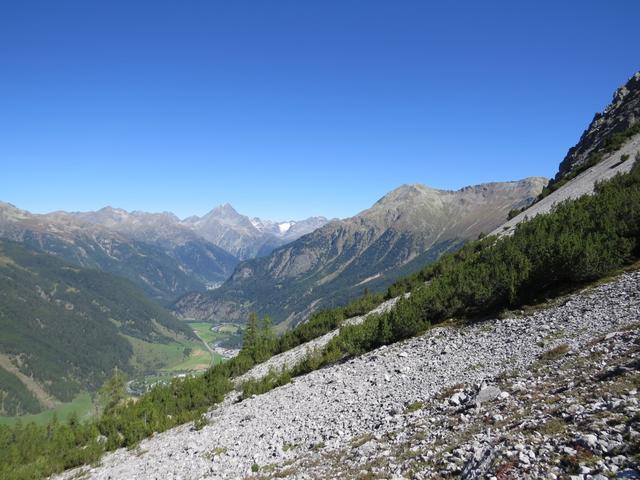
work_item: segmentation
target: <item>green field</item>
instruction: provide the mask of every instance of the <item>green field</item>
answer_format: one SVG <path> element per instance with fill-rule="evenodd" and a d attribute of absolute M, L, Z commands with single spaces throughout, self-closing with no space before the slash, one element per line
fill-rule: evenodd
<path fill-rule="evenodd" d="M 201 341 L 181 340 L 166 344 L 158 344 L 146 342 L 132 337 L 127 337 L 134 349 L 134 357 L 132 361 L 132 365 L 140 374 L 149 375 L 162 371 L 170 371 L 175 372 L 180 371 L 203 370 L 209 367 L 212 362 L 212 354 L 204 346 Z M 188 352 L 188 356 L 184 354 Z"/>
<path fill-rule="evenodd" d="M 189 322 L 188 324 L 196 334 L 206 342 L 210 344 L 223 338 L 223 336 L 216 332 L 211 331 L 213 326 L 209 323 L 201 322 Z"/>
<path fill-rule="evenodd" d="M 223 357 L 216 353 L 213 353 L 207 350 L 199 343 L 197 349 L 194 349 L 190 356 L 179 363 L 167 369 L 169 371 L 177 372 L 182 371 L 200 371 L 209 368 L 212 364 L 216 364 L 222 361 Z"/>
<path fill-rule="evenodd" d="M 94 408 L 91 396 L 89 393 L 84 392 L 75 397 L 73 401 L 62 405 L 54 409 L 45 411 L 38 414 L 15 417 L 4 417 L 0 416 L 0 424 L 5 425 L 13 425 L 19 420 L 24 423 L 34 422 L 39 425 L 43 425 L 49 423 L 53 418 L 55 414 L 60 422 L 68 419 L 72 413 L 76 413 L 81 420 L 85 420 L 91 417 L 94 413 Z"/>
<path fill-rule="evenodd" d="M 219 327 L 219 332 L 224 333 L 237 334 L 241 331 L 241 327 L 239 325 L 233 324 L 224 324 Z"/>
<path fill-rule="evenodd" d="M 217 326 L 204 322 L 188 322 L 188 324 L 197 335 L 210 345 L 218 344 L 223 347 L 230 348 L 238 348 L 241 346 L 242 338 L 242 327 L 235 324 L 224 324 Z M 216 327 L 216 331 L 211 329 Z"/>

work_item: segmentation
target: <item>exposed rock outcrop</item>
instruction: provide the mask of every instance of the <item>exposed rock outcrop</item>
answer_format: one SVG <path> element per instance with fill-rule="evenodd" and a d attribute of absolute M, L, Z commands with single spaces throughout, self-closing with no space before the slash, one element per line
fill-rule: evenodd
<path fill-rule="evenodd" d="M 559 180 L 579 170 L 583 165 L 587 163 L 592 152 L 603 146 L 603 143 L 615 133 L 621 133 L 640 122 L 640 72 L 636 72 L 625 85 L 617 89 L 609 106 L 602 113 L 597 113 L 589 126 L 582 135 L 578 143 L 570 149 L 560 166 L 559 170 L 554 180 Z"/>

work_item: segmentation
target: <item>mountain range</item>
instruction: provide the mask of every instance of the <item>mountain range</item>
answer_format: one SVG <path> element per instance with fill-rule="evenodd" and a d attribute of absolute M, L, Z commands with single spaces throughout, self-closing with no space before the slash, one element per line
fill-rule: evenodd
<path fill-rule="evenodd" d="M 486 183 L 452 191 L 435 189 L 419 184 L 403 185 L 383 196 L 370 208 L 350 218 L 337 220 L 315 217 L 299 221 L 276 222 L 242 215 L 226 203 L 203 216 L 180 219 L 172 213 L 150 213 L 106 207 L 97 211 L 34 214 L 0 201 L 0 378 L 1 414 L 31 413 L 69 399 L 81 391 L 95 391 L 115 366 L 127 372 L 154 369 L 143 361 L 142 346 L 197 341 L 192 330 L 154 300 L 171 305 L 177 317 L 212 322 L 244 322 L 250 312 L 271 316 L 281 331 L 303 322 L 314 310 L 343 304 L 367 291 L 380 291 L 399 277 L 417 270 L 484 233 L 506 231 L 538 210 L 547 211 L 577 188 L 577 181 L 545 199 L 546 178 L 532 177 L 517 181 Z M 570 149 L 552 183 L 557 190 L 578 177 L 589 180 L 591 191 L 596 180 L 630 169 L 629 158 L 637 159 L 640 129 L 640 72 L 615 92 L 611 106 L 597 114 L 577 144 Z M 504 224 L 508 214 L 538 204 Z"/>
<path fill-rule="evenodd" d="M 327 221 L 320 217 L 294 222 L 278 223 L 256 219 L 252 222 L 248 217 L 239 214 L 228 204 L 214 209 L 202 218 L 192 217 L 182 221 L 172 213 L 148 213 L 107 207 L 91 212 L 54 212 L 46 214 L 33 214 L 7 203 L 0 202 L 0 238 L 21 242 L 28 246 L 60 257 L 66 261 L 87 268 L 95 268 L 127 278 L 142 288 L 148 296 L 167 303 L 188 292 L 205 290 L 218 285 L 229 277 L 241 258 L 248 258 L 260 254 L 267 254 L 274 248 L 300 236 Z"/>
<path fill-rule="evenodd" d="M 187 294 L 175 303 L 174 308 L 183 317 L 215 322 L 228 321 L 243 321 L 251 311 L 270 315 L 275 322 L 287 327 L 302 321 L 310 312 L 321 307 L 341 304 L 369 289 L 377 290 L 387 286 L 395 279 L 436 259 L 444 252 L 456 249 L 469 239 L 475 239 L 483 232 L 490 232 L 504 221 L 511 210 L 524 207 L 533 202 L 548 182 L 544 177 L 534 177 L 514 182 L 490 183 L 469 187 L 456 191 L 437 190 L 420 184 L 402 186 L 384 196 L 370 208 L 351 218 L 332 222 L 274 251 L 269 255 L 240 263 L 230 278 L 217 290 Z"/>
<path fill-rule="evenodd" d="M 208 292 L 190 293 L 178 300 L 174 306 L 177 313 L 184 317 L 213 321 L 242 320 L 252 311 L 270 315 L 285 328 L 304 320 L 313 311 L 324 306 L 340 305 L 367 289 L 376 290 L 388 285 L 396 278 L 435 260 L 443 252 L 452 250 L 481 233 L 489 233 L 501 227 L 507 216 L 518 215 L 503 227 L 507 230 L 535 211 L 549 211 L 557 201 L 578 196 L 593 190 L 594 182 L 630 168 L 625 162 L 635 154 L 634 141 L 640 133 L 640 71 L 614 92 L 611 103 L 601 113 L 597 113 L 576 144 L 570 148 L 551 183 L 540 177 L 526 179 L 519 182 L 495 183 L 464 188 L 456 192 L 436 190 L 420 185 L 405 185 L 389 193 L 369 209 L 349 219 L 332 222 L 293 242 L 272 252 L 269 256 L 240 263 L 230 278 L 218 289 Z M 576 185 L 533 209 L 516 215 L 589 169 L 594 171 Z M 606 160 L 612 164 L 604 169 L 600 163 Z"/>
<path fill-rule="evenodd" d="M 256 218 L 250 218 L 240 214 L 228 203 L 218 207 L 201 217 L 194 216 L 188 218 L 182 223 L 208 241 L 224 249 L 241 260 L 267 255 L 274 249 L 298 238 L 326 224 L 328 220 L 323 217 L 313 217 L 300 221 L 275 222 Z"/>

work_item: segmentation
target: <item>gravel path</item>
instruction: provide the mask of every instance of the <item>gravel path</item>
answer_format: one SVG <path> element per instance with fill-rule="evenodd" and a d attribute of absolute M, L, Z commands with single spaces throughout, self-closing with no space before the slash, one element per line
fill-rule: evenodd
<path fill-rule="evenodd" d="M 463 328 L 445 327 L 434 328 L 422 336 L 379 349 L 344 363 L 310 373 L 266 394 L 237 403 L 227 403 L 209 413 L 210 424 L 198 432 L 185 425 L 143 441 L 135 451 L 120 450 L 106 455 L 99 467 L 83 469 L 84 478 L 107 479 L 161 479 L 240 478 L 252 475 L 252 469 L 266 472 L 311 455 L 321 456 L 347 448 L 364 435 L 376 434 L 376 439 L 402 428 L 407 421 L 406 406 L 419 401 L 428 401 L 448 387 L 458 384 L 472 384 L 491 379 L 507 371 L 525 371 L 546 351 L 562 343 L 579 350 L 598 336 L 640 320 L 640 272 L 622 275 L 609 283 L 565 298 L 550 307 L 527 316 L 490 320 Z M 291 471 L 291 478 L 315 478 L 302 472 Z M 61 476 L 68 479 L 79 473 L 76 469 Z"/>

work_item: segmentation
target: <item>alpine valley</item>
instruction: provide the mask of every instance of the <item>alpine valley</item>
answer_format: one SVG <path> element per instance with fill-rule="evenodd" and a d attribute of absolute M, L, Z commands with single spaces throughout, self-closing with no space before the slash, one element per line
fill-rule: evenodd
<path fill-rule="evenodd" d="M 640 474 L 640 333 L 640 71 L 615 92 L 611 104 L 594 119 L 563 160 L 554 178 L 533 177 L 441 190 L 418 184 L 402 185 L 384 195 L 369 208 L 349 218 L 329 220 L 321 216 L 278 222 L 245 216 L 226 203 L 204 215 L 181 219 L 171 213 L 149 213 L 106 207 L 97 211 L 35 214 L 3 202 L 0 209 L 0 477 L 15 480 L 47 477 L 63 479 L 252 478 L 353 478 L 576 479 L 637 478 Z M 80 419 L 74 412 L 60 421 L 56 412 L 86 397 L 93 408 Z M 51 421 L 22 424 L 24 414 L 51 414 Z"/>
<path fill-rule="evenodd" d="M 440 191 L 421 185 L 402 185 L 356 216 L 330 222 L 262 256 L 241 261 L 219 289 L 184 295 L 174 304 L 183 319 L 244 322 L 249 311 L 271 314 L 284 332 L 275 337 L 268 318 L 249 315 L 242 348 L 235 356 L 199 375 L 154 388 L 134 402 L 121 399 L 107 407 L 100 418 L 83 426 L 59 427 L 72 436 L 64 451 L 75 453 L 61 466 L 53 454 L 30 451 L 10 458 L 13 468 L 0 471 L 16 479 L 29 468 L 46 475 L 77 466 L 55 478 L 143 478 L 269 479 L 352 478 L 575 479 L 637 478 L 640 471 L 639 349 L 640 281 L 640 71 L 615 93 L 611 105 L 596 117 L 566 157 L 551 184 L 539 178 L 466 187 L 457 191 Z M 16 243 L 4 243 L 1 270 L 43 288 L 12 294 L 65 308 L 84 291 L 67 273 L 48 284 L 30 277 L 41 254 L 28 253 Z M 156 335 L 188 336 L 175 320 L 152 311 Z M 142 340 L 154 335 L 139 322 L 126 322 L 112 326 Z M 91 289 L 99 307 L 114 308 L 100 289 Z M 44 427 L 35 434 L 42 445 L 52 444 Z M 29 356 L 6 356 L 15 369 Z M 43 322 L 32 321 L 32 330 L 47 329 Z M 224 219 L 236 217 L 228 206 L 224 206 Z M 247 230 L 260 222 L 248 220 L 241 228 Z M 5 430 L 6 440 L 18 430 Z"/>

